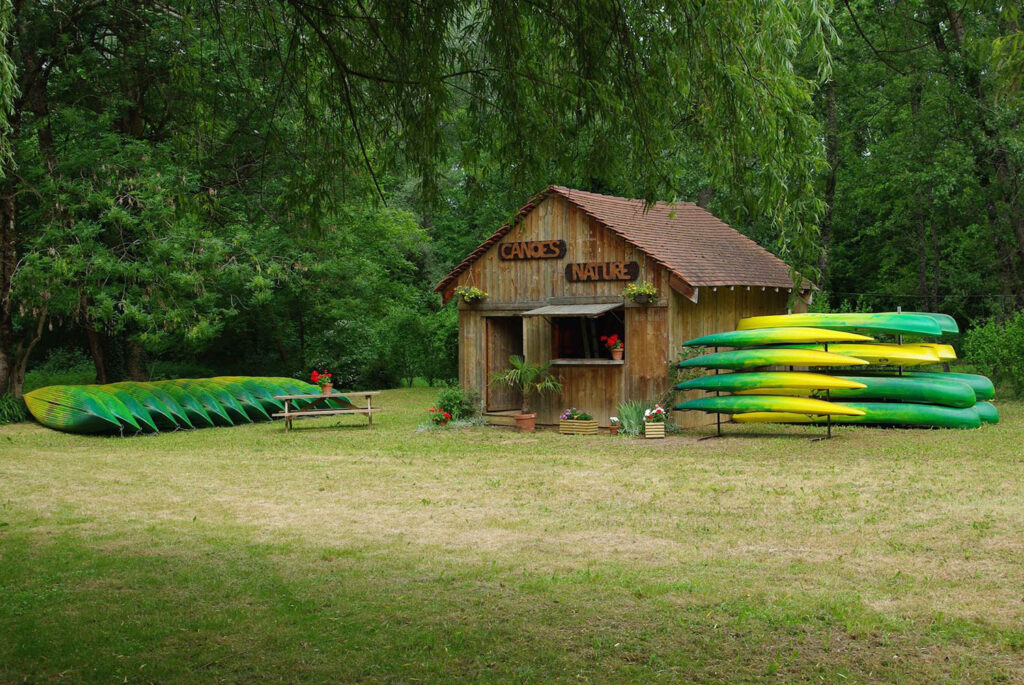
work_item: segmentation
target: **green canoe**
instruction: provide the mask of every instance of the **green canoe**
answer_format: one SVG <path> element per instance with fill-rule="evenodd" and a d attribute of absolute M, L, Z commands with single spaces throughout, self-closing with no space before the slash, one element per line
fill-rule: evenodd
<path fill-rule="evenodd" d="M 51 429 L 77 433 L 116 433 L 122 431 L 122 424 L 102 400 L 96 397 L 83 386 L 48 386 L 25 393 L 24 400 L 30 412 L 39 423 Z"/>
<path fill-rule="evenodd" d="M 994 424 L 999 423 L 999 414 L 997 409 L 992 403 L 985 401 L 975 403 L 974 408 L 983 423 Z"/>
<path fill-rule="evenodd" d="M 994 386 L 991 380 L 985 376 L 979 374 L 975 374 L 952 372 L 931 372 L 905 371 L 903 375 L 914 378 L 929 379 L 952 380 L 962 382 L 971 386 L 975 393 L 978 401 L 985 401 L 993 399 L 995 395 L 995 391 Z"/>
<path fill-rule="evenodd" d="M 830 388 L 827 397 L 832 400 L 850 400 L 885 401 L 941 405 L 946 406 L 964 408 L 975 406 L 976 398 L 972 388 L 963 382 L 935 379 L 922 379 L 903 377 L 856 376 L 835 376 L 843 379 L 861 384 L 861 388 Z M 823 390 L 815 389 L 811 391 L 788 388 L 766 388 L 762 390 L 739 390 L 745 394 L 763 393 L 775 395 L 809 395 L 820 398 L 825 398 L 826 394 Z"/>
<path fill-rule="evenodd" d="M 943 331 L 939 323 L 930 316 L 915 314 L 870 313 L 800 313 L 794 314 L 750 317 L 741 319 L 737 328 L 741 330 L 796 326 L 826 328 L 841 330 L 858 330 L 899 335 L 941 336 Z"/>
<path fill-rule="evenodd" d="M 958 324 L 953 317 L 945 314 L 925 312 L 885 312 L 894 316 L 911 315 L 918 316 L 924 316 L 934 319 L 944 334 L 958 334 L 960 331 Z"/>
<path fill-rule="evenodd" d="M 958 408 L 921 404 L 876 402 L 843 402 L 842 406 L 860 410 L 864 414 L 860 416 L 849 416 L 841 415 L 832 417 L 833 423 L 844 423 L 870 425 L 902 426 L 946 428 L 979 428 L 982 422 L 977 411 L 973 408 Z M 827 419 L 823 416 L 808 416 L 800 413 L 780 412 L 761 412 L 736 415 L 734 421 L 742 423 L 824 423 Z"/>

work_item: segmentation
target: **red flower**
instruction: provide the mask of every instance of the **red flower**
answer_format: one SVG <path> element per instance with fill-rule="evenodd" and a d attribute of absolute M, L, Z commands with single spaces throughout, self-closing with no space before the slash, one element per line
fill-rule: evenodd
<path fill-rule="evenodd" d="M 319 375 L 318 371 L 314 370 L 313 371 L 311 377 L 312 382 L 316 383 L 319 379 Z"/>
<path fill-rule="evenodd" d="M 450 419 L 451 417 L 450 413 L 446 412 L 444 412 L 444 418 L 446 419 Z"/>

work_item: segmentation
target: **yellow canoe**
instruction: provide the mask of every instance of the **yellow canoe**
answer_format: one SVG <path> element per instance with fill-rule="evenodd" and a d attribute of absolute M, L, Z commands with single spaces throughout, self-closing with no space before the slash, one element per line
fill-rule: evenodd
<path fill-rule="evenodd" d="M 935 350 L 919 345 L 880 344 L 874 343 L 859 344 L 840 343 L 828 345 L 828 352 L 852 357 L 863 360 L 871 364 L 899 365 L 906 366 L 932 364 L 941 362 L 940 358 Z M 801 345 L 788 347 L 821 351 L 825 350 L 825 345 Z"/>

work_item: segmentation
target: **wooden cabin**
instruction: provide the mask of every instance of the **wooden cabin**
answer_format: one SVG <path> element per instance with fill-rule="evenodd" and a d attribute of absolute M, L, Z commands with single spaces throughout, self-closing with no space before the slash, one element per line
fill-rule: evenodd
<path fill-rule="evenodd" d="M 561 396 L 542 398 L 535 406 L 538 424 L 555 424 L 564 408 L 575 407 L 592 413 L 604 427 L 624 400 L 656 400 L 666 395 L 682 343 L 697 336 L 734 328 L 741 317 L 785 313 L 794 284 L 788 264 L 692 202 L 648 206 L 641 200 L 618 198 L 551 185 L 528 202 L 510 223 L 497 230 L 436 286 L 446 303 L 460 286 L 475 286 L 489 294 L 483 301 L 468 304 L 459 298 L 459 384 L 480 391 L 490 423 L 511 425 L 523 398 L 490 382 L 494 374 L 507 368 L 509 355 L 523 355 L 530 361 L 549 361 L 564 387 Z M 652 303 L 639 306 L 621 294 L 629 281 L 649 281 L 659 290 Z M 615 333 L 625 341 L 622 361 L 613 360 L 599 339 Z M 714 417 L 690 412 L 673 417 L 683 425 L 696 425 Z"/>

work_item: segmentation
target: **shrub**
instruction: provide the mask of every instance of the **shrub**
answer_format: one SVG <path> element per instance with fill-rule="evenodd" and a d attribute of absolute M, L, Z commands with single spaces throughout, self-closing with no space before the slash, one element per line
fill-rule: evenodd
<path fill-rule="evenodd" d="M 472 419 L 480 415 L 481 411 L 480 394 L 475 390 L 462 388 L 458 386 L 450 386 L 441 389 L 438 395 L 436 406 L 443 411 L 448 412 L 454 420 Z"/>
<path fill-rule="evenodd" d="M 27 418 L 28 412 L 23 400 L 16 398 L 12 395 L 8 394 L 0 395 L 0 425 L 22 422 Z"/>
<path fill-rule="evenodd" d="M 644 418 L 645 412 L 650 408 L 650 404 L 642 401 L 631 400 L 620 404 L 617 409 L 617 415 L 620 425 L 620 433 L 627 436 L 636 437 L 643 435 L 644 431 Z"/>
<path fill-rule="evenodd" d="M 964 345 L 967 360 L 971 362 L 979 372 L 990 377 L 995 381 L 1001 381 L 1012 385 L 1017 396 L 1024 394 L 1024 311 L 1019 311 L 1005 321 L 991 320 L 970 330 L 965 336 Z"/>

